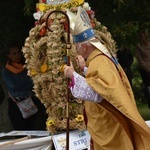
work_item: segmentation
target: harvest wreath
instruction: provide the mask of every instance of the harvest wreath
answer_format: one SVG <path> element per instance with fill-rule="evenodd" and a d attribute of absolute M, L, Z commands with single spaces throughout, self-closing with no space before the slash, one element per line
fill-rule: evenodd
<path fill-rule="evenodd" d="M 48 115 L 46 126 L 47 130 L 52 134 L 58 131 L 66 129 L 66 96 L 67 88 L 66 79 L 63 74 L 63 67 L 66 63 L 67 53 L 66 49 L 67 37 L 67 26 L 66 22 L 65 15 L 58 13 L 53 13 L 48 19 L 48 25 L 50 25 L 51 31 L 47 30 L 46 21 L 47 16 L 51 10 L 41 11 L 38 10 L 34 15 L 37 16 L 38 20 L 36 23 L 35 27 L 32 28 L 29 33 L 29 37 L 26 38 L 25 43 L 22 49 L 25 59 L 25 66 L 28 71 L 28 75 L 33 79 L 34 87 L 34 91 L 36 95 L 40 100 L 46 108 L 46 111 Z M 79 130 L 85 129 L 84 119 L 83 114 L 83 104 L 82 100 L 75 99 L 70 93 L 69 113 L 70 125 L 69 123 L 70 129 L 81 129 Z M 110 49 L 114 50 L 114 54 L 116 50 L 115 43 L 111 37 L 111 34 L 108 32 L 106 27 L 101 25 L 101 23 L 97 21 L 94 17 L 94 11 L 92 11 L 87 3 L 83 3 L 82 5 L 87 11 L 90 17 L 92 25 L 98 38 L 105 42 Z M 73 41 L 72 36 L 70 36 L 71 47 L 70 52 L 70 58 L 74 66 L 76 71 L 81 74 L 81 72 L 76 63 L 75 58 L 77 54 Z M 69 10 L 76 14 L 78 6 L 71 8 L 69 4 Z M 68 8 L 61 8 L 62 12 L 66 12 Z"/>

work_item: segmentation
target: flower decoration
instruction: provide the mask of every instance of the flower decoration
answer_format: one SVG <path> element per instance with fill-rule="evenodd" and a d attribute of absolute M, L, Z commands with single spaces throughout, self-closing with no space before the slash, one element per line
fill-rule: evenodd
<path fill-rule="evenodd" d="M 83 7 L 85 10 L 91 10 L 91 7 L 90 7 L 88 2 L 84 2 Z"/>
<path fill-rule="evenodd" d="M 74 119 L 78 122 L 82 122 L 84 119 L 83 115 L 76 115 L 78 116 Z"/>
<path fill-rule="evenodd" d="M 41 11 L 39 11 L 35 13 L 34 12 L 33 16 L 35 20 L 40 20 L 40 19 L 43 14 L 43 12 Z"/>
<path fill-rule="evenodd" d="M 63 72 L 64 70 L 64 68 L 66 64 L 62 64 L 60 67 L 60 72 Z"/>
<path fill-rule="evenodd" d="M 46 125 L 48 126 L 46 127 L 51 127 L 52 125 L 56 125 L 55 124 L 54 120 L 47 120 Z"/>
<path fill-rule="evenodd" d="M 41 67 L 41 72 L 44 73 L 49 69 L 47 64 L 43 64 Z"/>
<path fill-rule="evenodd" d="M 34 70 L 31 71 L 31 76 L 33 76 L 37 74 L 38 73 Z"/>
<path fill-rule="evenodd" d="M 52 31 L 48 31 L 42 36 L 38 36 L 41 29 L 45 28 L 45 22 L 38 24 L 33 28 L 29 31 L 29 36 L 26 40 L 22 50 L 26 60 L 26 65 L 25 65 L 28 70 L 28 75 L 32 77 L 34 85 L 34 91 L 36 95 L 40 100 L 46 108 L 46 113 L 47 111 L 48 116 L 46 124 L 46 129 L 52 134 L 60 130 L 66 129 L 67 120 L 66 119 L 66 108 L 67 110 L 66 101 L 67 86 L 66 79 L 62 71 L 67 61 L 67 52 L 66 48 L 67 40 L 67 33 L 64 27 L 65 17 L 63 14 L 57 13 L 56 15 L 55 13 L 50 16 L 49 20 L 54 20 L 50 22 L 50 26 Z M 77 99 L 71 96 L 70 93 L 70 97 L 71 103 L 69 108 L 70 120 L 70 129 L 85 129 L 85 125 L 84 120 L 79 122 L 75 121 L 77 114 L 82 114 L 83 108 L 83 103 L 78 103 Z M 71 41 L 72 46 L 70 50 L 70 58 L 77 72 L 81 73 L 79 68 L 76 63 L 75 57 L 77 54 L 75 48 L 75 44 L 74 46 L 72 37 L 70 43 Z"/>
<path fill-rule="evenodd" d="M 44 36 L 46 32 L 46 28 L 42 28 L 39 32 L 40 37 Z"/>
<path fill-rule="evenodd" d="M 67 104 L 66 103 L 67 86 L 66 79 L 63 73 L 63 68 L 67 61 L 67 52 L 66 48 L 67 42 L 67 33 L 68 27 L 67 27 L 65 15 L 60 13 L 53 13 L 48 19 L 48 24 L 52 31 L 47 30 L 46 27 L 45 17 L 49 14 L 50 10 L 45 10 L 43 16 L 39 16 L 42 14 L 38 12 L 34 15 L 37 21 L 39 18 L 40 20 L 29 32 L 29 37 L 26 38 L 22 51 L 24 55 L 26 62 L 25 66 L 28 71 L 28 75 L 32 78 L 34 85 L 34 91 L 36 95 L 46 108 L 46 112 L 48 116 L 46 124 L 46 129 L 52 134 L 58 131 L 66 129 L 67 122 L 66 115 Z M 83 108 L 84 108 L 82 100 L 76 99 L 69 92 L 69 98 L 71 102 L 69 104 L 69 125 L 70 129 L 77 129 L 82 130 L 86 128 L 85 126 L 83 114 Z M 106 42 L 109 47 L 113 50 L 115 50 L 115 42 L 112 40 L 111 35 L 108 31 L 106 27 L 101 25 L 102 24 L 95 19 L 97 18 L 90 17 L 92 23 L 95 31 L 96 36 L 101 40 Z M 71 50 L 70 48 L 70 58 L 73 64 L 75 70 L 80 74 L 82 74 L 81 70 L 77 65 L 75 58 L 77 54 L 75 46 L 73 43 L 73 39 L 70 35 Z M 74 13 L 78 12 L 77 11 L 77 7 L 70 5 L 69 9 Z M 89 16 L 93 14 L 93 12 L 87 4 L 86 5 Z M 68 8 L 64 8 L 65 4 L 63 7 L 63 11 L 67 11 Z M 84 0 L 80 0 L 81 2 Z M 39 37 L 39 33 L 41 34 Z"/>

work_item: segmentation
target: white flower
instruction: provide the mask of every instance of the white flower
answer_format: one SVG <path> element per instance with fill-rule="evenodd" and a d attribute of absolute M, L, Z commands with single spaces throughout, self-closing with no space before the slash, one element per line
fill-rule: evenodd
<path fill-rule="evenodd" d="M 91 6 L 90 8 L 89 3 L 85 2 L 83 5 L 83 8 L 86 10 L 91 10 Z"/>
<path fill-rule="evenodd" d="M 43 12 L 41 11 L 39 11 L 35 13 L 34 12 L 33 16 L 35 20 L 40 20 L 40 19 L 43 14 Z"/>

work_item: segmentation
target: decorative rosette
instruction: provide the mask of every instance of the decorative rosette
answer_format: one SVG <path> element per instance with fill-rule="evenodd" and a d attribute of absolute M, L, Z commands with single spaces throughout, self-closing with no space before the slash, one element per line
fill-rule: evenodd
<path fill-rule="evenodd" d="M 50 27 L 51 31 L 47 30 L 45 19 L 46 21 L 47 16 L 51 10 L 48 11 L 44 12 L 44 14 L 40 13 L 35 15 L 37 21 L 35 27 L 32 28 L 29 33 L 29 37 L 26 38 L 22 51 L 24 55 L 25 59 L 25 66 L 28 71 L 28 75 L 33 79 L 34 87 L 34 91 L 36 95 L 46 108 L 46 111 L 48 115 L 46 126 L 47 130 L 52 134 L 58 131 L 62 130 L 66 130 L 67 121 L 66 118 L 67 86 L 66 79 L 63 73 L 63 67 L 66 63 L 67 53 L 66 49 L 67 39 L 67 27 L 65 15 L 60 13 L 52 13 L 48 20 Z M 83 105 L 82 101 L 75 98 L 70 94 L 69 113 L 70 125 L 70 129 L 81 129 L 79 130 L 85 129 L 84 119 L 83 114 Z M 83 7 L 85 7 L 89 15 L 97 36 L 101 39 L 105 41 L 111 48 L 111 49 L 115 50 L 115 42 L 112 40 L 111 35 L 107 30 L 108 29 L 104 26 L 94 18 L 94 13 L 87 4 L 83 4 Z M 75 58 L 77 54 L 73 41 L 72 37 L 70 34 L 71 45 L 70 54 L 70 58 L 73 64 L 76 71 L 80 74 L 81 73 L 76 63 Z M 77 7 L 70 7 L 70 11 L 75 12 L 77 11 Z M 64 7 L 62 11 L 67 11 Z"/>

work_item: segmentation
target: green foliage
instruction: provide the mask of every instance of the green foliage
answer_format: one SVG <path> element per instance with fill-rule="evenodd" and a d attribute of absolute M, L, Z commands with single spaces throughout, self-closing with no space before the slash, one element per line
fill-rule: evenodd
<path fill-rule="evenodd" d="M 108 0 L 102 1 L 104 0 L 94 1 L 88 0 L 89 4 L 90 2 L 91 7 L 96 13 L 96 18 L 104 25 L 108 28 L 115 40 L 118 46 L 120 46 L 122 45 L 129 48 L 134 45 L 136 45 L 138 41 L 137 36 L 137 31 L 142 28 L 149 28 L 150 26 L 150 11 L 149 7 L 150 5 L 150 1 L 146 0 Z"/>
<path fill-rule="evenodd" d="M 122 22 L 119 24 L 114 25 L 111 29 L 112 32 L 111 33 L 113 36 L 119 47 L 121 46 L 126 47 L 131 47 L 133 45 L 137 45 L 137 32 L 139 29 L 139 27 L 138 22 L 133 22 L 132 21 L 125 23 L 126 22 Z"/>
<path fill-rule="evenodd" d="M 24 29 L 24 26 L 22 26 L 21 19 L 22 19 L 20 15 L 21 15 L 21 10 L 20 10 L 15 6 L 17 5 L 14 5 L 12 1 L 8 1 L 7 3 L 5 2 L 1 2 L 0 7 L 0 11 L 1 17 L 0 22 L 1 26 L 0 31 L 0 52 L 4 51 L 6 49 L 8 44 L 10 40 L 21 39 L 22 39 L 21 31 L 22 33 Z M 19 20 L 21 21 L 18 21 Z"/>
<path fill-rule="evenodd" d="M 150 10 L 148 6 L 150 6 L 150 2 L 148 2 L 148 0 L 125 0 L 122 2 L 120 1 L 121 8 L 120 6 L 115 13 L 113 19 L 115 20 L 113 25 L 110 28 L 111 32 L 114 37 L 114 38 L 119 46 L 123 44 L 124 45 L 127 47 L 130 47 L 137 44 L 138 40 L 137 36 L 137 32 L 141 29 L 148 29 L 150 26 Z"/>
<path fill-rule="evenodd" d="M 24 8 L 24 14 L 25 16 L 29 16 L 33 15 L 34 11 L 35 13 L 36 3 L 38 3 L 38 0 L 24 0 L 25 5 Z"/>
<path fill-rule="evenodd" d="M 145 103 L 146 101 L 146 100 L 143 93 L 143 84 L 140 74 L 137 61 L 134 57 L 134 63 L 133 61 L 132 67 L 133 79 L 132 80 L 133 90 L 135 97 L 136 100 L 138 104 Z"/>

